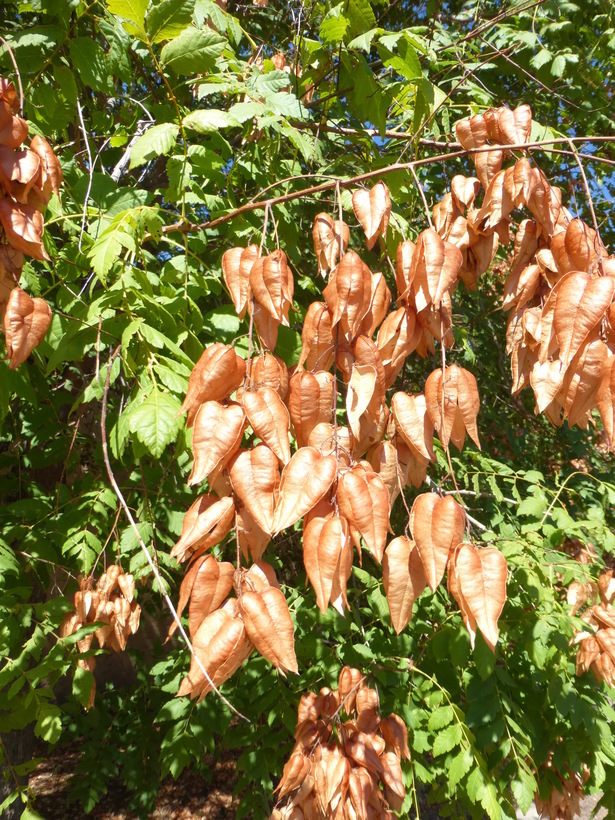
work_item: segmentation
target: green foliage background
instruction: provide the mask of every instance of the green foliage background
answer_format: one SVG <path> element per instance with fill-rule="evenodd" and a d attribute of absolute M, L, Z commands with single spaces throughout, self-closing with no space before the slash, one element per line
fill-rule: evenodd
<path fill-rule="evenodd" d="M 224 693 L 252 723 L 240 723 L 211 694 L 200 706 L 173 697 L 190 660 L 178 641 L 161 646 L 170 619 L 135 536 L 122 515 L 101 461 L 101 396 L 113 350 L 121 350 L 111 369 L 107 428 L 115 473 L 168 590 L 175 599 L 183 573 L 169 555 L 194 494 L 186 485 L 192 458 L 183 417 L 177 417 L 191 368 L 206 345 L 223 340 L 245 353 L 247 325 L 236 318 L 221 280 L 220 259 L 226 248 L 260 240 L 262 209 L 207 225 L 251 200 L 283 195 L 332 178 L 342 180 L 407 159 L 445 154 L 455 120 L 493 105 L 531 103 L 536 123 L 533 139 L 615 134 L 611 101 L 615 24 L 608 0 L 506 4 L 495 2 L 270 2 L 266 8 L 231 1 L 225 11 L 210 0 L 91 0 L 36 0 L 2 3 L 2 35 L 19 64 L 31 134 L 41 133 L 54 144 L 65 174 L 64 193 L 47 208 L 45 244 L 53 262 L 26 264 L 21 286 L 50 303 L 55 314 L 47 339 L 15 373 L 0 361 L 0 724 L 4 732 L 31 726 L 49 751 L 58 744 L 74 744 L 83 753 L 69 794 L 88 813 L 118 777 L 130 793 L 129 810 L 142 817 L 152 810 L 161 779 L 191 766 L 206 772 L 205 755 L 237 754 L 238 817 L 266 817 L 272 808 L 272 791 L 290 749 L 300 693 L 333 684 L 342 665 L 360 666 L 378 685 L 384 714 L 396 710 L 408 724 L 413 761 L 406 766 L 406 817 L 418 811 L 418 792 L 427 790 L 450 816 L 509 818 L 571 771 L 592 770 L 586 789 L 604 791 L 603 804 L 615 815 L 615 754 L 610 723 L 615 717 L 604 686 L 574 674 L 573 629 L 563 589 L 570 581 L 595 578 L 614 553 L 612 459 L 602 456 L 596 431 L 554 430 L 534 413 L 530 395 L 511 400 L 504 348 L 505 318 L 497 307 L 502 288 L 502 264 L 483 277 L 475 294 L 460 288 L 454 298 L 457 360 L 476 374 L 483 401 L 479 422 L 483 452 L 468 448 L 453 464 L 470 514 L 487 529 L 473 534 L 503 550 L 509 565 L 508 601 L 501 619 L 501 642 L 494 657 L 479 638 L 475 651 L 444 588 L 421 597 L 411 624 L 399 637 L 391 629 L 380 569 L 368 558 L 353 571 L 348 615 L 320 614 L 302 566 L 299 537 L 279 538 L 268 549 L 295 620 L 300 677 L 283 679 L 261 657 L 254 657 L 224 686 Z M 115 559 L 137 576 L 146 640 L 128 645 L 134 669 L 130 687 L 99 686 L 95 709 L 84 712 L 93 678 L 77 666 L 76 636 L 61 641 L 56 632 L 76 588 L 76 576 Z M 295 325 L 281 333 L 278 352 L 290 366 L 297 362 L 303 311 L 320 292 L 311 240 L 313 216 L 333 207 L 333 192 L 273 206 L 274 225 L 297 281 Z M 417 186 L 406 170 L 385 175 L 395 206 L 386 248 L 393 259 L 400 238 L 415 238 L 427 222 Z M 587 140 L 584 161 L 604 242 L 613 243 L 612 172 L 599 158 L 614 159 L 610 144 Z M 575 158 L 547 146 L 533 154 L 574 212 L 590 220 Z M 468 159 L 424 165 L 419 174 L 430 205 L 438 201 L 455 173 L 472 172 Z M 352 243 L 372 269 L 390 270 L 377 252 L 367 253 L 345 189 L 341 200 Z M 598 563 L 582 566 L 560 549 L 570 536 L 595 545 Z M 419 391 L 435 362 L 414 360 L 404 375 L 405 389 Z M 30 791 L 20 785 L 8 800 L 23 801 L 25 818 L 38 816 Z M 0 52 L 0 74 L 16 79 L 7 48 Z M 284 51 L 292 73 L 278 71 L 270 58 Z M 430 476 L 437 483 L 449 472 L 443 454 Z M 34 761 L 4 771 L 10 779 L 31 772 Z M 405 512 L 398 500 L 393 519 L 402 532 Z"/>

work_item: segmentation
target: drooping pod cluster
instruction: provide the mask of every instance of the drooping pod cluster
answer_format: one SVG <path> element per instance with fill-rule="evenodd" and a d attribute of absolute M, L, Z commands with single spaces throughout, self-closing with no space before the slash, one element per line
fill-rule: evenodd
<path fill-rule="evenodd" d="M 411 618 L 413 601 L 427 585 L 435 591 L 460 544 L 464 548 L 454 592 L 473 639 L 478 625 L 492 647 L 497 639 L 497 621 L 505 599 L 506 563 L 497 550 L 498 572 L 482 571 L 482 550 L 464 541 L 466 522 L 464 510 L 453 498 L 430 493 L 418 497 L 406 528 L 414 540 L 404 536 L 387 545 L 391 507 L 405 485 L 421 487 L 430 461 L 435 461 L 434 440 L 436 433 L 444 446 L 462 448 L 467 434 L 480 447 L 477 424 L 480 401 L 475 376 L 454 363 L 431 372 L 420 395 L 391 390 L 409 354 L 427 355 L 439 340 L 446 348 L 452 344 L 451 294 L 457 286 L 464 263 L 463 252 L 432 229 L 399 244 L 395 274 L 396 304 L 383 273 L 373 273 L 357 252 L 349 249 L 350 231 L 346 224 L 323 212 L 315 217 L 313 239 L 319 274 L 326 278 L 322 301 L 312 302 L 305 314 L 299 363 L 291 370 L 274 354 L 279 324 L 289 324 L 294 282 L 283 250 L 263 255 L 258 245 L 230 248 L 222 258 L 222 274 L 238 316 L 249 318 L 255 354 L 246 361 L 230 346 L 217 342 L 206 349 L 192 371 L 183 407 L 192 434 L 193 464 L 188 484 L 208 486 L 185 514 L 181 536 L 171 555 L 190 564 L 180 592 L 180 612 L 189 604 L 189 624 L 196 655 L 179 692 L 199 698 L 228 678 L 255 648 L 282 671 L 297 671 L 291 618 L 270 566 L 261 560 L 270 541 L 303 520 L 303 554 L 307 575 L 323 613 L 330 604 L 343 614 L 354 552 L 367 548 L 377 562 L 383 564 L 393 626 L 401 631 Z M 386 184 L 379 182 L 370 190 L 354 191 L 353 208 L 372 249 L 387 230 L 392 205 Z M 233 531 L 248 570 L 218 560 L 209 552 Z M 282 659 L 268 646 L 268 627 L 286 635 Z"/>
<path fill-rule="evenodd" d="M 18 286 L 25 255 L 41 260 L 50 260 L 42 242 L 44 227 L 43 213 L 54 191 L 58 196 L 63 177 L 59 162 L 48 142 L 41 136 L 35 134 L 27 148 L 22 147 L 28 136 L 28 124 L 18 113 L 19 99 L 13 84 L 0 77 L 0 313 L 3 318 L 2 325 L 6 340 L 9 367 L 13 369 L 26 360 L 30 353 L 45 337 L 51 321 L 51 310 L 42 298 L 32 298 Z"/>
<path fill-rule="evenodd" d="M 615 447 L 615 257 L 608 255 L 595 229 L 573 216 L 562 204 L 561 190 L 550 185 L 544 173 L 524 155 L 504 169 L 503 164 L 512 152 L 499 148 L 488 149 L 490 145 L 522 145 L 529 142 L 532 122 L 530 108 L 526 104 L 514 110 L 499 108 L 457 123 L 456 135 L 465 149 L 487 149 L 473 154 L 478 180 L 454 177 L 450 192 L 434 209 L 434 223 L 440 235 L 456 245 L 467 258 L 480 256 L 487 267 L 491 260 L 485 250 L 490 242 L 494 253 L 499 242 L 509 244 L 513 211 L 523 208 L 531 217 L 520 220 L 514 239 L 513 257 L 505 284 L 503 307 L 510 312 L 507 334 L 507 352 L 512 358 L 513 395 L 530 386 L 536 397 L 536 412 L 544 413 L 558 427 L 564 422 L 586 428 L 594 408 L 599 409 L 611 449 Z M 472 204 L 481 184 L 485 191 L 480 208 Z M 481 262 L 476 273 L 487 268 Z"/>
<path fill-rule="evenodd" d="M 489 267 L 500 242 L 509 242 L 513 210 L 524 207 L 533 217 L 520 222 L 503 304 L 514 311 L 508 327 L 516 390 L 531 384 L 540 407 L 554 420 L 585 421 L 593 398 L 606 403 L 603 370 L 589 367 L 588 348 L 607 346 L 613 290 L 608 261 L 583 223 L 571 219 L 558 193 L 525 156 L 504 169 L 511 150 L 490 146 L 526 145 L 531 129 L 531 111 L 524 105 L 515 111 L 496 109 L 457 125 L 458 138 L 466 148 L 488 148 L 473 155 L 477 178 L 454 177 L 450 192 L 433 210 L 434 227 L 398 244 L 393 282 L 371 270 L 351 244 L 348 225 L 326 213 L 317 214 L 312 232 L 318 273 L 326 279 L 321 300 L 311 303 L 304 317 L 299 361 L 291 370 L 275 353 L 279 324 L 290 324 L 294 282 L 283 249 L 264 254 L 258 245 L 230 248 L 222 259 L 223 277 L 238 315 L 250 319 L 250 354 L 247 361 L 228 344 L 209 345 L 193 369 L 182 409 L 193 428 L 191 485 L 208 484 L 186 514 L 180 539 L 171 554 L 190 565 L 180 593 L 180 610 L 189 605 L 189 623 L 196 655 L 179 692 L 199 698 L 228 678 L 255 648 L 283 672 L 297 671 L 291 616 L 272 569 L 263 559 L 270 541 L 302 520 L 303 555 L 307 575 L 323 613 L 330 604 L 344 614 L 354 552 L 366 548 L 382 569 L 393 629 L 403 631 L 412 616 L 414 601 L 428 586 L 433 592 L 445 577 L 474 645 L 477 629 L 493 650 L 498 639 L 498 623 L 506 598 L 507 563 L 498 549 L 472 544 L 465 510 L 449 493 L 422 493 L 415 499 L 404 534 L 389 540 L 391 507 L 405 486 L 421 488 L 430 462 L 435 461 L 434 437 L 445 447 L 463 448 L 467 436 L 480 448 L 477 420 L 480 402 L 475 376 L 457 364 L 446 364 L 446 353 L 453 343 L 451 297 L 461 280 L 470 288 Z M 383 248 L 392 205 L 386 184 L 378 182 L 372 189 L 353 193 L 353 208 L 371 250 Z M 426 378 L 423 392 L 411 394 L 394 387 L 410 353 L 425 357 L 435 350 L 439 341 L 444 362 Z M 221 561 L 209 552 L 233 531 L 246 568 Z M 548 403 L 543 403 L 544 373 L 558 369 L 565 374 Z M 554 262 L 561 246 L 570 261 Z M 284 637 L 272 646 L 270 630 Z M 572 316 L 570 306 L 575 299 L 579 311 Z"/>
<path fill-rule="evenodd" d="M 585 583 L 573 582 L 567 587 L 567 599 L 571 607 L 571 614 L 575 615 L 586 605 L 588 606 L 579 617 L 587 624 L 587 628 L 577 633 L 572 644 L 578 646 L 576 661 L 576 674 L 579 676 L 591 670 L 598 683 L 605 681 L 611 687 L 615 686 L 615 609 L 613 605 L 615 598 L 615 581 L 612 570 L 606 569 L 600 574 L 597 584 L 590 582 Z"/>
<path fill-rule="evenodd" d="M 383 820 L 397 816 L 392 812 L 401 810 L 405 796 L 400 760 L 410 760 L 407 738 L 407 729 L 402 719 L 396 714 L 381 718 L 378 693 L 367 686 L 365 677 L 356 669 L 345 667 L 340 672 L 337 690 L 322 688 L 319 694 L 307 693 L 302 696 L 299 706 L 294 749 L 284 768 L 283 776 L 277 788 L 278 802 L 271 816 L 272 820 L 302 820 L 306 818 L 376 818 Z"/>
<path fill-rule="evenodd" d="M 83 626 L 99 622 L 100 626 L 77 641 L 77 647 L 80 653 L 89 652 L 95 636 L 100 648 L 105 648 L 115 652 L 123 651 L 126 646 L 127 638 L 138 630 L 141 610 L 139 605 L 134 598 L 135 585 L 133 575 L 124 572 L 120 565 L 110 565 L 94 585 L 94 576 L 80 577 L 79 582 L 80 589 L 74 594 L 74 612 L 67 613 L 59 628 L 60 637 L 64 638 L 75 633 Z M 80 658 L 77 664 L 82 668 L 93 673 L 95 666 L 96 656 Z M 88 708 L 94 704 L 95 690 L 95 680 L 91 690 Z"/>

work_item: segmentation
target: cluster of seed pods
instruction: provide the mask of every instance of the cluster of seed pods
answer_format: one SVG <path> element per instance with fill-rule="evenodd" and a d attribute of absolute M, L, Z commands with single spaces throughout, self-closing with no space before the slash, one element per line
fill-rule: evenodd
<path fill-rule="evenodd" d="M 25 255 L 40 260 L 50 260 L 42 241 L 44 226 L 43 213 L 54 191 L 58 196 L 62 178 L 60 164 L 50 145 L 43 137 L 36 135 L 30 140 L 29 148 L 23 146 L 29 135 L 27 122 L 18 115 L 19 99 L 14 84 L 0 77 L 0 312 L 10 368 L 14 369 L 26 360 L 32 351 L 45 337 L 51 321 L 51 311 L 44 299 L 31 297 L 18 286 Z"/>

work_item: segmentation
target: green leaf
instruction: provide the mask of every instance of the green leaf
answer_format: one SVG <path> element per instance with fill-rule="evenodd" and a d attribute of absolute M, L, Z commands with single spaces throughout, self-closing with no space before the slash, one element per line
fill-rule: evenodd
<path fill-rule="evenodd" d="M 439 708 L 431 714 L 428 723 L 428 728 L 432 731 L 438 730 L 449 724 L 454 718 L 453 706 L 447 705 Z"/>
<path fill-rule="evenodd" d="M 481 804 L 491 820 L 499 820 L 502 816 L 502 812 L 496 788 L 493 782 L 488 782 L 485 787 L 480 799 Z"/>
<path fill-rule="evenodd" d="M 29 805 L 26 806 L 20 816 L 20 820 L 45 820 L 45 818 Z"/>
<path fill-rule="evenodd" d="M 88 670 L 77 666 L 73 680 L 73 694 L 85 709 L 88 705 L 92 689 L 95 682 L 94 675 Z"/>
<path fill-rule="evenodd" d="M 457 723 L 450 726 L 442 732 L 437 735 L 434 741 L 433 748 L 433 755 L 436 756 L 449 752 L 459 744 L 463 736 L 462 727 Z"/>
<path fill-rule="evenodd" d="M 240 126 L 240 122 L 228 112 L 215 109 L 210 109 L 206 110 L 198 110 L 191 113 L 184 118 L 183 123 L 184 127 L 195 131 L 204 134 L 217 131 L 221 129 Z"/>
<path fill-rule="evenodd" d="M 321 23 L 319 30 L 320 37 L 325 44 L 336 44 L 343 41 L 346 32 L 350 24 L 350 20 L 341 13 L 344 4 L 342 3 L 330 12 L 326 16 Z"/>
<path fill-rule="evenodd" d="M 128 20 L 135 24 L 139 29 L 143 30 L 144 25 L 145 13 L 149 4 L 149 0 L 107 0 L 107 5 L 108 9 L 111 13 Z"/>
<path fill-rule="evenodd" d="M 151 42 L 155 43 L 175 38 L 183 32 L 191 22 L 196 0 L 162 0 L 150 8 L 146 20 L 146 29 Z"/>
<path fill-rule="evenodd" d="M 60 736 L 62 728 L 61 721 L 61 709 L 54 704 L 42 702 L 38 708 L 37 719 L 34 730 L 36 736 L 50 743 L 56 743 Z"/>
<path fill-rule="evenodd" d="M 190 27 L 185 30 L 176 38 L 172 40 L 163 47 L 161 54 L 161 62 L 176 73 L 191 76 L 204 73 L 211 69 L 222 52 L 227 41 L 218 33 L 208 28 L 201 30 Z"/>
<path fill-rule="evenodd" d="M 100 280 L 105 284 L 107 275 L 117 260 L 122 249 L 122 245 L 117 236 L 117 232 L 113 231 L 102 235 L 95 243 L 88 254 L 90 260 L 94 271 Z"/>
<path fill-rule="evenodd" d="M 346 9 L 346 13 L 350 22 L 350 32 L 351 36 L 355 37 L 373 28 L 376 23 L 376 19 L 370 4 L 369 0 L 349 0 Z"/>
<path fill-rule="evenodd" d="M 448 766 L 447 771 L 448 784 L 452 790 L 462 779 L 470 769 L 474 760 L 471 748 L 466 748 L 465 750 L 461 750 L 453 759 Z"/>
<path fill-rule="evenodd" d="M 550 72 L 553 77 L 557 78 L 561 77 L 566 69 L 566 58 L 562 55 L 558 55 L 553 61 L 550 68 Z"/>
<path fill-rule="evenodd" d="M 527 496 L 519 505 L 517 509 L 517 515 L 527 516 L 538 520 L 542 517 L 548 505 L 546 497 L 540 490 L 536 490 L 535 494 Z"/>
<path fill-rule="evenodd" d="M 527 813 L 532 803 L 537 790 L 537 783 L 533 774 L 520 766 L 516 777 L 512 780 L 511 787 L 512 792 L 519 808 L 523 814 Z"/>
<path fill-rule="evenodd" d="M 183 424 L 183 419 L 175 418 L 181 407 L 180 402 L 169 394 L 154 388 L 141 405 L 130 414 L 129 425 L 131 430 L 155 458 L 159 458 L 168 446 L 176 439 L 177 435 Z"/>
<path fill-rule="evenodd" d="M 131 169 L 159 156 L 167 154 L 174 148 L 179 132 L 179 126 L 174 123 L 162 123 L 164 124 L 155 125 L 150 128 L 141 136 L 136 141 L 131 149 L 130 164 Z"/>

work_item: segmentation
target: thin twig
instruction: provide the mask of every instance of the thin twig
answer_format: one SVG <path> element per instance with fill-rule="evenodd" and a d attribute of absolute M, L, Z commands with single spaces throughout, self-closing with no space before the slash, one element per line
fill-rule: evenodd
<path fill-rule="evenodd" d="M 592 219 L 598 242 L 597 252 L 601 258 L 602 255 L 599 228 L 593 204 L 593 200 L 588 182 L 583 165 L 574 149 L 574 143 L 570 140 L 568 141 L 580 171 L 582 178 Z"/>
<path fill-rule="evenodd" d="M 81 228 L 78 245 L 79 250 L 81 251 L 82 242 L 87 215 L 87 206 L 93 182 L 93 162 L 88 139 L 87 133 L 84 122 L 82 110 L 78 97 L 76 101 L 80 127 L 84 138 L 88 160 L 89 178 L 84 200 Z"/>
<path fill-rule="evenodd" d="M 615 142 L 615 136 L 593 137 L 566 137 L 523 143 L 494 146 L 490 145 L 479 148 L 453 151 L 446 154 L 423 158 L 405 163 L 397 163 L 381 168 L 372 170 L 344 180 L 336 179 L 277 197 L 248 202 L 224 215 L 210 221 L 197 224 L 184 220 L 163 227 L 163 234 L 175 232 L 190 233 L 214 228 L 227 223 L 246 213 L 264 209 L 267 205 L 271 206 L 319 194 L 333 189 L 338 185 L 343 188 L 349 188 L 359 183 L 400 171 L 407 171 L 430 164 L 496 150 L 528 150 L 569 142 Z M 154 238 L 148 234 L 143 241 L 150 241 Z"/>
<path fill-rule="evenodd" d="M 165 589 L 164 582 L 140 534 L 139 530 L 116 480 L 109 459 L 106 435 L 106 417 L 111 368 L 115 359 L 120 353 L 121 345 L 118 345 L 110 358 L 102 400 L 101 421 L 101 438 L 103 457 L 109 480 L 139 544 L 146 557 L 148 563 L 153 574 L 157 581 L 167 607 L 171 614 L 183 640 L 208 683 L 223 702 L 237 717 L 249 723 L 251 722 L 234 707 L 215 685 L 198 657 L 169 596 Z"/>
<path fill-rule="evenodd" d="M 422 184 L 421 184 L 413 166 L 410 170 L 414 178 L 417 187 L 421 196 L 424 206 L 427 218 L 430 228 L 433 228 L 432 216 L 427 202 Z"/>

